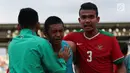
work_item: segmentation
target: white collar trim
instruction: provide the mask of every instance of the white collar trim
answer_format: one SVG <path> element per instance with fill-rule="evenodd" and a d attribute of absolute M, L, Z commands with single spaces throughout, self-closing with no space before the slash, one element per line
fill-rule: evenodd
<path fill-rule="evenodd" d="M 86 39 L 90 40 L 94 38 L 100 34 L 99 32 L 94 36 L 90 38 L 85 35 L 85 31 L 83 34 Z"/>

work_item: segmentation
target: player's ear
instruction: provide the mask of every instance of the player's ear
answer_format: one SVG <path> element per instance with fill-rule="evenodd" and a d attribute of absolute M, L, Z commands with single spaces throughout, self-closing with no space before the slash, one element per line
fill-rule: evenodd
<path fill-rule="evenodd" d="M 36 29 L 39 30 L 40 28 L 40 23 L 38 21 L 36 24 Z"/>
<path fill-rule="evenodd" d="M 81 18 L 78 18 L 79 24 L 81 20 L 79 19 Z"/>
<path fill-rule="evenodd" d="M 98 15 L 97 20 L 97 24 L 100 20 L 100 17 Z"/>
<path fill-rule="evenodd" d="M 20 31 L 21 29 L 20 24 L 17 24 L 17 30 Z"/>
<path fill-rule="evenodd" d="M 43 29 L 43 33 L 45 38 L 48 39 L 48 36 L 46 31 L 44 30 L 46 29 Z"/>

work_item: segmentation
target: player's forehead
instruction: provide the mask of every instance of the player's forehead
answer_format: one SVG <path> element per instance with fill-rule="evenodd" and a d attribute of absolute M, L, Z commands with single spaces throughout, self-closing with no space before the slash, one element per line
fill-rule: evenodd
<path fill-rule="evenodd" d="M 96 11 L 94 10 L 80 10 L 80 13 L 79 11 L 80 16 L 85 15 L 89 16 L 90 15 L 96 15 Z"/>
<path fill-rule="evenodd" d="M 59 30 L 64 29 L 63 24 L 52 24 L 52 26 L 51 24 L 49 28 L 52 30 Z"/>

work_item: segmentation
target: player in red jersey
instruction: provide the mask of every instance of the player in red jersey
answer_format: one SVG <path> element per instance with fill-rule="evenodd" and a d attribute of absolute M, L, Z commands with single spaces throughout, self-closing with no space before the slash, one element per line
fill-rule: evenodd
<path fill-rule="evenodd" d="M 117 65 L 118 69 L 118 73 L 126 73 L 126 69 L 123 63 L 124 57 L 120 50 L 120 48 L 117 40 L 116 37 L 111 34 L 111 33 L 98 30 L 96 26 L 97 23 L 99 22 L 100 18 L 98 15 L 98 9 L 96 5 L 92 3 L 88 2 L 81 5 L 81 7 L 79 11 L 79 19 L 78 19 L 80 24 L 84 31 L 82 32 L 75 32 L 69 33 L 66 37 L 65 35 L 64 40 L 71 41 L 73 41 L 76 45 L 77 50 L 76 53 L 76 58 L 78 58 L 78 65 L 77 65 L 79 69 L 79 73 L 113 73 L 113 63 Z"/>

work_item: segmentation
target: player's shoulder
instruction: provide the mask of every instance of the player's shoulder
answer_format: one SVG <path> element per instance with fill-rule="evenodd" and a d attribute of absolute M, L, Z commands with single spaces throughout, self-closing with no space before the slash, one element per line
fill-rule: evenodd
<path fill-rule="evenodd" d="M 62 46 L 66 46 L 67 47 L 72 48 L 71 44 L 67 41 L 63 40 L 62 41 Z"/>
<path fill-rule="evenodd" d="M 115 36 L 111 33 L 106 31 L 99 30 L 100 34 L 102 34 L 110 37 L 114 37 Z"/>
<path fill-rule="evenodd" d="M 67 34 L 71 35 L 80 34 L 78 33 L 80 32 L 71 32 Z"/>
<path fill-rule="evenodd" d="M 63 40 L 62 41 L 61 43 L 66 46 L 68 46 L 69 45 L 67 41 Z"/>
<path fill-rule="evenodd" d="M 39 43 L 38 42 L 42 43 L 46 43 L 47 41 L 47 39 L 37 36 L 35 36 L 32 38 L 36 41 L 35 42 Z"/>

